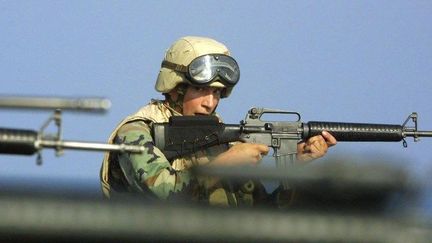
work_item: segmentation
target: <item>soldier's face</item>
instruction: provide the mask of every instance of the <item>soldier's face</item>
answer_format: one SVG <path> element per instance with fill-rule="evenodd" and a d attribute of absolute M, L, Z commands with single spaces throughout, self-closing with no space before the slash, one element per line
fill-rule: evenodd
<path fill-rule="evenodd" d="M 219 102 L 221 95 L 221 89 L 212 87 L 200 87 L 188 86 L 184 97 L 183 104 L 183 115 L 209 115 L 213 113 Z"/>

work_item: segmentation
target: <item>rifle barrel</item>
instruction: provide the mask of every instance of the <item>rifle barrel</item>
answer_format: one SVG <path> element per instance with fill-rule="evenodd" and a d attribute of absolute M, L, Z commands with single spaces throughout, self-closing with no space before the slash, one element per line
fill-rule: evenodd
<path fill-rule="evenodd" d="M 408 137 L 432 137 L 432 131 L 405 131 L 403 134 Z"/>
<path fill-rule="evenodd" d="M 144 147 L 135 145 L 117 144 L 108 144 L 91 142 L 71 141 L 67 141 L 63 140 L 59 141 L 53 140 L 43 140 L 39 141 L 39 146 L 46 148 L 74 149 L 76 150 L 99 151 L 115 151 L 124 152 L 139 153 L 144 151 Z"/>
<path fill-rule="evenodd" d="M 33 97 L 5 96 L 0 96 L 0 108 L 21 109 L 41 109 L 52 110 L 57 109 L 77 111 L 92 112 L 106 112 L 111 106 L 111 100 L 104 98 L 70 98 L 48 97 Z"/>

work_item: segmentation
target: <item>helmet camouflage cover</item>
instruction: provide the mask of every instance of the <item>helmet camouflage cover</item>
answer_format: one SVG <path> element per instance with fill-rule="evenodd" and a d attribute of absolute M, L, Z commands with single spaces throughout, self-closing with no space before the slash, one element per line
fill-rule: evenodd
<path fill-rule="evenodd" d="M 187 36 L 181 38 L 172 44 L 172 45 L 166 52 L 164 60 L 177 64 L 187 66 L 197 57 L 208 54 L 221 54 L 230 55 L 230 52 L 225 45 L 213 39 L 204 37 Z M 183 83 L 190 84 L 184 74 L 165 67 L 161 67 L 155 87 L 158 92 L 167 93 L 174 89 L 179 84 Z M 215 81 L 210 83 L 209 86 L 212 87 L 225 88 L 225 90 L 222 94 L 222 98 L 229 97 L 233 87 L 228 87 L 216 79 Z"/>

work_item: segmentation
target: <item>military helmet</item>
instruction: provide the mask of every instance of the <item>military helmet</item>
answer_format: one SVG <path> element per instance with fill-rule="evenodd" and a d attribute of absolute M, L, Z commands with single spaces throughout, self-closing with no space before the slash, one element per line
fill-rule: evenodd
<path fill-rule="evenodd" d="M 179 84 L 184 83 L 193 85 L 185 73 L 176 68 L 175 66 L 181 66 L 185 68 L 195 59 L 202 56 L 210 54 L 220 54 L 221 56 L 231 58 L 235 63 L 235 60 L 230 57 L 230 52 L 225 45 L 211 38 L 191 36 L 181 38 L 172 44 L 172 45 L 166 52 L 156 83 L 155 88 L 158 92 L 167 93 L 174 89 Z M 229 85 L 217 76 L 213 81 L 205 85 L 212 87 L 225 88 L 221 96 L 223 98 L 228 97 L 233 89 L 235 82 L 233 85 Z M 238 65 L 236 64 L 238 74 L 239 75 Z M 172 66 L 166 66 L 167 63 Z M 237 83 L 239 76 L 238 76 L 236 81 Z"/>

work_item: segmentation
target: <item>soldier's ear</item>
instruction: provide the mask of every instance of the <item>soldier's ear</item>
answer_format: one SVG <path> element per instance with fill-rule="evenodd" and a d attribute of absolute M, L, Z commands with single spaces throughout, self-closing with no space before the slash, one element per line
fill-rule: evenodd
<path fill-rule="evenodd" d="M 165 94 L 165 98 L 168 99 L 170 98 L 172 102 L 173 101 L 175 102 L 179 101 L 179 98 L 184 97 L 186 93 L 189 86 L 190 85 L 183 84 L 179 84 L 173 89 L 169 92 Z"/>
<path fill-rule="evenodd" d="M 169 93 L 166 93 L 164 94 L 166 99 L 169 100 L 176 102 L 178 99 L 178 92 L 177 94 L 176 89 L 171 90 Z"/>

